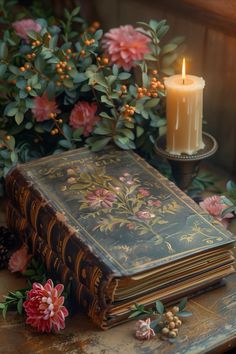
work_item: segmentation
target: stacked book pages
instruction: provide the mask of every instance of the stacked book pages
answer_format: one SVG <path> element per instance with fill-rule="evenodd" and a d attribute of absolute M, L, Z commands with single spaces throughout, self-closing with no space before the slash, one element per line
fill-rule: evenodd
<path fill-rule="evenodd" d="M 132 152 L 109 148 L 96 154 L 84 148 L 44 158 L 18 166 L 11 170 L 6 179 L 6 189 L 9 199 L 7 215 L 9 229 L 17 231 L 29 248 L 31 253 L 42 255 L 49 271 L 66 285 L 70 283 L 78 303 L 85 308 L 88 314 L 101 328 L 106 329 L 128 320 L 132 305 L 136 303 L 150 306 L 158 299 L 168 303 L 189 294 L 195 294 L 217 284 L 226 276 L 234 272 L 233 242 L 230 233 L 203 211 L 186 195 L 137 155 Z"/>

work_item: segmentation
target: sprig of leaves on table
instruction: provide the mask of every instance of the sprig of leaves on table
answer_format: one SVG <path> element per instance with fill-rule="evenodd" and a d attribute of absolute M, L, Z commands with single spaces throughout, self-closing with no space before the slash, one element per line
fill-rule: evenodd
<path fill-rule="evenodd" d="M 155 303 L 155 307 L 150 308 L 146 308 L 142 305 L 136 304 L 132 307 L 131 312 L 131 316 L 130 314 L 129 318 L 138 318 L 140 319 L 150 317 L 151 319 L 150 327 L 154 330 L 156 334 L 162 334 L 163 327 L 164 328 L 168 326 L 168 322 L 166 318 L 166 314 L 168 313 L 168 309 L 166 309 L 162 302 L 158 300 Z M 187 304 L 187 299 L 185 296 L 180 302 L 177 306 L 179 311 L 175 313 L 175 316 L 178 316 L 178 318 L 184 318 L 192 316 L 192 312 L 184 310 Z M 163 339 L 167 339 L 171 342 L 175 342 L 177 338 L 166 338 L 168 337 L 162 335 L 161 338 Z"/>

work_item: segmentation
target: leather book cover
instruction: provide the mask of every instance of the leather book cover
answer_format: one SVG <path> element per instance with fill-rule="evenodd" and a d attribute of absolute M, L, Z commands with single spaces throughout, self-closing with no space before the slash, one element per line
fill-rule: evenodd
<path fill-rule="evenodd" d="M 130 151 L 124 151 L 108 148 L 102 152 L 94 153 L 86 149 L 80 149 L 44 158 L 22 165 L 16 166 L 8 175 L 6 181 L 6 188 L 9 198 L 31 222 L 37 233 L 46 239 L 51 248 L 56 248 L 67 264 L 68 258 L 72 263 L 78 261 L 78 255 L 81 251 L 91 262 L 101 268 L 104 274 L 120 277 L 131 276 L 186 257 L 233 243 L 230 233 L 203 211 L 186 195 L 137 155 Z"/>

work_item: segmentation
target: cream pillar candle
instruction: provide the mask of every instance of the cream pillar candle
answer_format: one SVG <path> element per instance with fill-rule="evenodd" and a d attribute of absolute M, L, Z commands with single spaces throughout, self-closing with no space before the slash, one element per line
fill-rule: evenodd
<path fill-rule="evenodd" d="M 185 59 L 183 62 L 182 75 L 175 75 L 165 79 L 166 93 L 167 125 L 167 152 L 174 154 L 179 154 L 183 153 L 191 155 L 204 147 L 202 139 L 202 122 L 203 100 L 203 89 L 205 85 L 205 81 L 200 77 L 189 75 L 185 75 Z"/>

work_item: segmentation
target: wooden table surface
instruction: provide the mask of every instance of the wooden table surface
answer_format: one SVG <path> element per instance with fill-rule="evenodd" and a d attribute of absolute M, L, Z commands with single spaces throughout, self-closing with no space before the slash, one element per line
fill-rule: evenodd
<path fill-rule="evenodd" d="M 66 328 L 58 334 L 39 334 L 33 329 L 25 325 L 24 319 L 18 315 L 9 313 L 6 321 L 0 317 L 0 354 L 6 354 L 10 353 L 17 354 L 60 354 L 58 353 L 69 354 L 183 354 L 224 353 L 231 348 L 232 352 L 236 352 L 236 274 L 229 277 L 226 282 L 226 285 L 190 299 L 188 304 L 187 309 L 193 312 L 193 316 L 189 318 L 184 319 L 184 323 L 180 330 L 177 343 L 171 344 L 167 342 L 161 341 L 158 337 L 146 342 L 140 342 L 134 338 L 135 321 L 122 325 L 104 332 L 95 327 L 93 324 L 84 314 L 80 313 L 66 320 Z M 0 272 L 0 296 L 6 294 L 7 292 L 18 288 L 24 286 L 24 279 L 10 273 L 5 270 Z M 0 200 L 0 224 L 4 223 L 4 214 L 5 202 Z M 231 225 L 230 229 L 236 234 L 236 221 Z"/>

